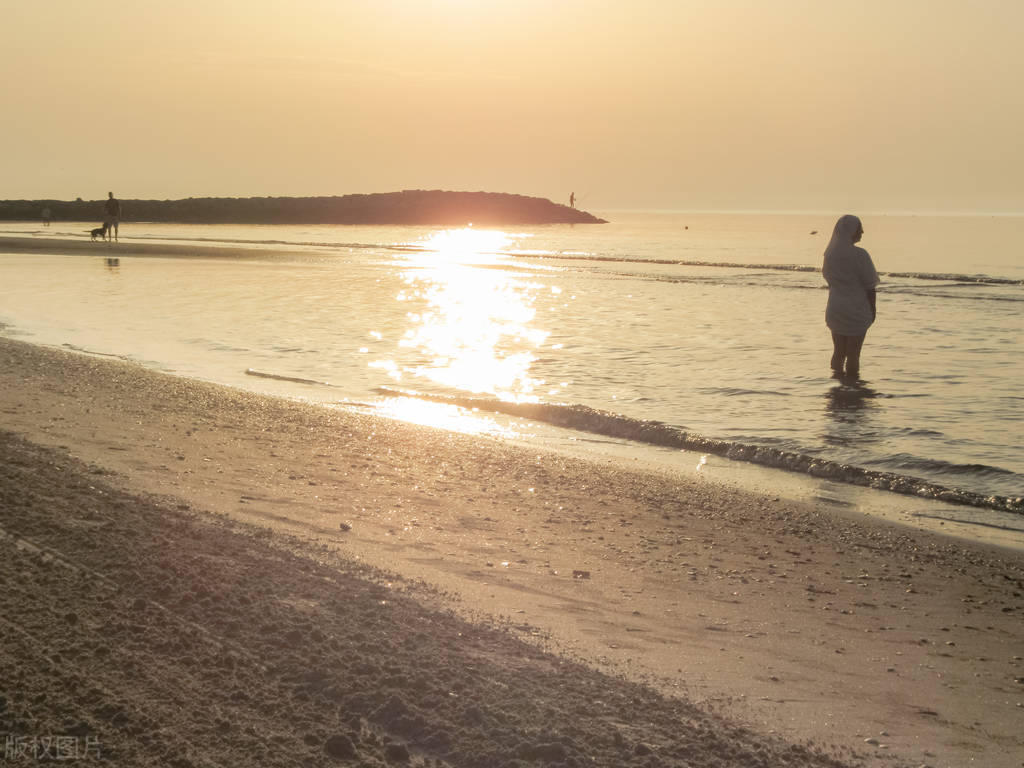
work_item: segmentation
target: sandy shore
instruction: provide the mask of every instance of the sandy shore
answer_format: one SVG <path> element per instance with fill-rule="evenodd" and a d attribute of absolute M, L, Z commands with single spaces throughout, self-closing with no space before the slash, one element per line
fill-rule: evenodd
<path fill-rule="evenodd" d="M 148 372 L 139 367 L 0 339 L 0 428 L 29 442 L 4 434 L 0 510 L 0 583 L 15 585 L 0 592 L 0 732 L 94 737 L 131 765 L 220 765 L 418 764 L 485 765 L 833 766 L 1024 766 L 1024 555 L 676 477 L 638 472 L 348 413 L 329 411 Z"/>

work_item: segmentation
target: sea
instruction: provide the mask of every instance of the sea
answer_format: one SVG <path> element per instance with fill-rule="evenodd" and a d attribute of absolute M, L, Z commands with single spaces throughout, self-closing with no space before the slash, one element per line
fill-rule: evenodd
<path fill-rule="evenodd" d="M 595 211 L 607 224 L 492 227 L 179 225 L 125 221 L 116 244 L 98 243 L 68 255 L 0 251 L 0 334 L 28 341 L 129 360 L 175 375 L 470 433 L 575 451 L 616 463 L 653 462 L 671 471 L 742 475 L 757 468 L 756 485 L 803 479 L 812 498 L 871 505 L 849 489 L 872 489 L 873 497 L 897 500 L 910 515 L 943 517 L 994 528 L 1024 529 L 1024 216 L 863 214 L 863 241 L 880 274 L 877 321 L 866 336 L 859 381 L 836 379 L 828 367 L 832 344 L 823 320 L 827 295 L 819 265 L 838 213 L 718 213 Z M 88 224 L 0 222 L 0 236 L 89 240 Z M 904 506 L 925 499 L 941 506 Z"/>

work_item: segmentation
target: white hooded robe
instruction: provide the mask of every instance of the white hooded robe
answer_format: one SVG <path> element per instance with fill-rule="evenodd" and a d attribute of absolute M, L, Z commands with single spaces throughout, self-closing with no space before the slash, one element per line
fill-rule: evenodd
<path fill-rule="evenodd" d="M 861 227 L 860 219 L 851 215 L 846 215 L 837 220 L 831 240 L 824 253 L 822 273 L 829 287 L 829 294 L 825 317 L 828 328 L 835 333 L 847 336 L 863 336 L 874 320 L 868 293 L 881 282 L 867 250 L 854 245 L 854 238 Z"/>

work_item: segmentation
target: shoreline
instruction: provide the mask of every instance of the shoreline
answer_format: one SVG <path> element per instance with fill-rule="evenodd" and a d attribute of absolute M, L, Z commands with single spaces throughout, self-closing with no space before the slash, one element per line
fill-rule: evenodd
<path fill-rule="evenodd" d="M 855 751 L 862 765 L 892 765 L 893 755 L 915 765 L 960 766 L 974 760 L 993 768 L 1019 767 L 1024 667 L 1020 642 L 1024 612 L 1024 554 L 897 526 L 825 506 L 767 496 L 696 478 L 625 469 L 612 461 L 598 462 L 257 395 L 147 371 L 143 367 L 0 339 L 3 428 L 107 471 L 127 490 L 173 497 L 189 507 L 267 529 L 460 595 L 453 607 L 464 616 L 504 616 L 527 642 L 545 638 L 599 670 L 640 682 L 763 733 Z"/>
<path fill-rule="evenodd" d="M 420 393 L 418 398 L 519 418 L 553 428 L 574 430 L 579 435 L 598 435 L 631 442 L 641 453 L 654 454 L 659 446 L 699 452 L 720 463 L 750 463 L 851 486 L 882 488 L 905 497 L 907 506 L 918 506 L 925 517 L 935 515 L 938 520 L 970 526 L 974 519 L 981 539 L 989 538 L 983 528 L 996 531 L 999 525 L 1016 530 L 1024 520 L 1016 449 L 997 438 L 988 453 L 956 453 L 951 464 L 941 445 L 914 444 L 908 450 L 909 461 L 901 462 L 902 451 L 889 458 L 884 450 L 868 450 L 847 458 L 815 442 L 817 437 L 808 433 L 780 448 L 771 433 L 752 431 L 749 438 L 728 438 L 729 432 L 703 426 L 708 432 L 689 432 L 685 427 L 672 425 L 680 420 L 678 413 L 662 424 L 659 410 L 640 410 L 641 416 L 624 416 L 615 412 L 615 406 L 592 398 L 586 403 L 598 403 L 597 410 L 581 403 L 512 404 L 480 396 Z M 340 255 L 347 246 L 251 241 L 191 242 L 125 238 L 121 243 L 91 242 L 85 236 L 52 238 L 37 234 L 14 238 L 0 233 L 0 251 L 6 246 L 13 253 L 58 254 L 57 266 L 61 256 L 76 254 L 96 257 L 75 266 L 107 263 L 107 267 L 120 267 L 124 256 L 155 257 L 149 268 L 172 264 L 173 259 L 221 260 L 224 268 L 231 264 L 266 264 L 281 260 L 313 262 L 328 248 L 330 260 Z M 237 372 L 255 363 L 247 360 L 197 374 L 233 386 L 239 386 Z M 374 397 L 379 392 L 364 378 L 362 388 L 334 388 L 329 395 L 311 391 L 310 399 L 323 400 L 342 390 L 350 398 Z M 855 409 L 872 401 L 859 399 L 858 393 L 831 387 L 840 407 Z M 13 260 L 16 269 L 43 274 L 30 256 Z M 39 341 L 54 344 L 71 339 L 51 334 Z M 977 516 L 972 509 L 992 510 L 991 518 Z M 858 495 L 851 490 L 840 494 L 844 502 Z M 989 423 L 989 434 L 1002 435 L 1002 426 L 993 431 Z M 883 502 L 884 507 L 896 508 L 899 502 Z M 155 364 L 175 367 L 175 360 Z M 953 509 L 968 509 L 965 515 L 956 514 Z M 282 368 L 284 380 L 288 380 L 289 369 Z M 80 349 L 92 348 L 89 343 L 79 343 Z M 884 396 L 869 390 L 868 397 Z M 922 506 L 935 501 L 931 510 Z M 135 350 L 134 357 L 147 359 Z M 988 456 L 989 466 L 979 457 Z M 108 354 L 118 349 L 104 348 Z"/>
<path fill-rule="evenodd" d="M 296 247 L 290 249 L 278 244 L 265 246 L 236 244 L 212 245 L 177 244 L 164 242 L 146 242 L 126 236 L 122 241 L 93 241 L 87 237 L 87 233 L 83 231 L 82 239 L 73 239 L 66 237 L 44 237 L 0 235 L 0 251 L 11 253 L 44 253 L 48 255 L 91 255 L 107 258 L 115 256 L 188 258 L 192 257 L 263 258 L 309 254 L 311 249 Z"/>

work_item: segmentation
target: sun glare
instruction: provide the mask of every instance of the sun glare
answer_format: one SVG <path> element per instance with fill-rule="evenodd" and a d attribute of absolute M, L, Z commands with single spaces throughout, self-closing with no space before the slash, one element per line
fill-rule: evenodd
<path fill-rule="evenodd" d="M 394 359 L 374 361 L 374 366 L 386 369 L 397 382 L 410 378 L 430 381 L 447 388 L 465 392 L 490 394 L 509 401 L 537 401 L 536 389 L 545 383 L 530 376 L 530 369 L 536 359 L 535 351 L 545 342 L 550 333 L 536 326 L 535 299 L 548 288 L 536 282 L 525 280 L 494 266 L 502 259 L 501 250 L 512 240 L 508 233 L 468 229 L 438 231 L 422 244 L 422 250 L 403 255 L 410 263 L 402 278 L 407 286 L 395 299 L 410 305 L 406 316 L 409 322 Z"/>
<path fill-rule="evenodd" d="M 501 251 L 511 245 L 514 239 L 511 234 L 498 230 L 479 230 L 468 226 L 467 228 L 443 230 L 432 234 L 424 240 L 412 244 L 418 250 L 408 255 L 409 260 L 415 263 L 435 265 L 442 262 L 453 263 L 494 264 L 502 260 Z"/>
<path fill-rule="evenodd" d="M 377 403 L 376 407 L 379 414 L 406 422 L 426 426 L 437 427 L 466 434 L 487 435 L 511 439 L 520 438 L 523 434 L 510 427 L 501 425 L 491 417 L 486 417 L 456 405 L 431 402 L 410 397 L 389 397 Z"/>

